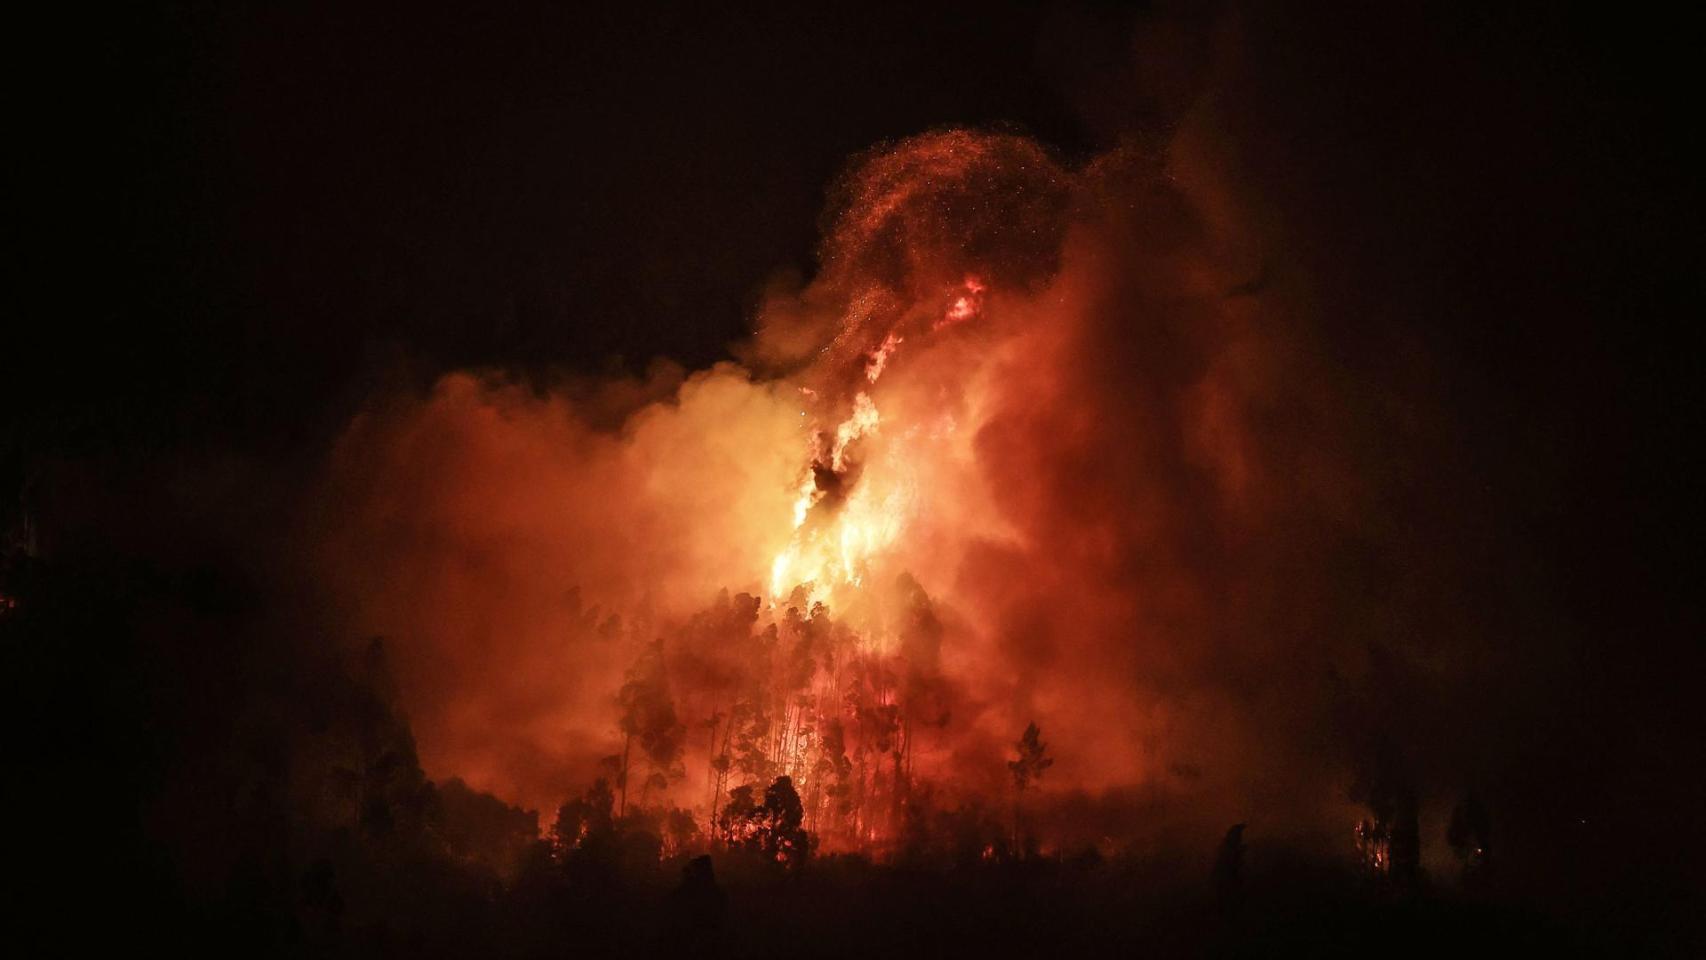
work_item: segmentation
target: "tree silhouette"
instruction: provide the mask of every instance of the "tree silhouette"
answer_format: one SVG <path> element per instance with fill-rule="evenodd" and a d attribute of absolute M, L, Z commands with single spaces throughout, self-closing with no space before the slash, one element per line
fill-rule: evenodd
<path fill-rule="evenodd" d="M 1485 872 L 1491 859 L 1490 818 L 1485 808 L 1473 792 L 1462 799 L 1453 810 L 1447 833 L 1448 842 L 1462 863 L 1462 876 L 1466 883 L 1477 881 Z"/>
<path fill-rule="evenodd" d="M 598 778 L 583 796 L 572 798 L 561 805 L 552 832 L 551 841 L 554 852 L 561 858 L 591 841 L 597 841 L 612 834 L 614 830 L 613 810 L 615 799 L 609 783 L 605 778 Z"/>
<path fill-rule="evenodd" d="M 1212 876 L 1216 896 L 1222 905 L 1230 905 L 1238 892 L 1245 849 L 1243 834 L 1247 824 L 1237 823 L 1228 829 L 1218 850 Z"/>
<path fill-rule="evenodd" d="M 1025 790 L 1053 764 L 1054 760 L 1046 754 L 1047 746 L 1040 738 L 1040 730 L 1035 722 L 1030 722 L 1016 744 L 1017 758 L 1008 762 L 1016 787 L 1014 810 L 1014 840 L 1016 850 L 1023 852 L 1025 848 L 1021 834 L 1020 822 L 1022 797 Z"/>
<path fill-rule="evenodd" d="M 664 955 L 706 956 L 719 954 L 728 910 L 727 896 L 717 883 L 710 855 L 701 855 L 689 861 L 683 868 L 681 882 L 670 894 L 666 903 L 662 941 Z"/>
<path fill-rule="evenodd" d="M 762 802 L 754 801 L 754 785 L 748 784 L 733 789 L 719 819 L 719 830 L 724 842 L 758 852 L 767 860 L 792 867 L 802 863 L 811 852 L 811 837 L 804 827 L 804 807 L 790 776 L 777 777 L 765 791 Z"/>
<path fill-rule="evenodd" d="M 666 787 L 668 781 L 684 775 L 679 763 L 685 740 L 685 727 L 678 717 L 670 694 L 662 656 L 662 640 L 649 645 L 630 670 L 617 698 L 621 709 L 620 727 L 625 737 L 618 783 L 620 794 L 618 816 L 625 814 L 629 780 L 631 747 L 637 740 L 653 771 L 646 784 L 647 792 L 654 786 L 654 779 L 661 779 Z"/>
<path fill-rule="evenodd" d="M 1046 755 L 1047 745 L 1040 740 L 1040 730 L 1036 723 L 1032 722 L 1027 727 L 1017 744 L 1017 759 L 1007 762 L 1018 790 L 1023 791 L 1049 767 L 1054 763 L 1054 759 Z"/>
<path fill-rule="evenodd" d="M 803 826 L 803 805 L 790 777 L 783 776 L 776 779 L 766 791 L 763 805 L 759 809 L 757 838 L 759 850 L 769 859 L 788 866 L 795 866 L 804 861 L 810 851 L 810 839 Z"/>

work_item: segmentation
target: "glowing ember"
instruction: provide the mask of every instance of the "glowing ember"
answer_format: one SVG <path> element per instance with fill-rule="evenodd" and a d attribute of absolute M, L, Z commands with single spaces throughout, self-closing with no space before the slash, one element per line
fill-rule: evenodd
<path fill-rule="evenodd" d="M 890 357 L 898 346 L 903 342 L 902 338 L 891 332 L 885 338 L 882 344 L 875 350 L 870 353 L 866 368 L 866 377 L 870 383 L 875 384 L 882 374 Z"/>
<path fill-rule="evenodd" d="M 974 277 L 967 277 L 960 291 L 954 298 L 943 316 L 935 325 L 936 329 L 954 325 L 974 319 L 981 314 L 983 307 L 983 297 L 986 287 L 981 281 Z"/>

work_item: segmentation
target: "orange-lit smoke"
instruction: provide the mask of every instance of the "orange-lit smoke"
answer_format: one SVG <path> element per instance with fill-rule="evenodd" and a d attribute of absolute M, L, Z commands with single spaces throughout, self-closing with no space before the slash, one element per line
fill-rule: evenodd
<path fill-rule="evenodd" d="M 1061 797 L 1179 798 L 1195 823 L 1224 825 L 1274 796 L 1334 797 L 1342 785 L 1289 749 L 1315 723 L 1307 686 L 1285 685 L 1314 585 L 1305 541 L 1358 495 L 1329 450 L 1288 414 L 1321 407 L 1282 299 L 1244 294 L 1211 170 L 1174 170 L 1138 153 L 1118 153 L 1072 169 L 1023 137 L 954 131 L 922 136 L 864 156 L 837 189 L 819 277 L 801 288 L 771 290 L 735 363 L 685 375 L 663 367 L 646 382 L 538 392 L 490 371 L 446 375 L 429 395 L 377 404 L 348 428 L 332 458 L 320 563 L 349 611 L 351 636 L 386 636 L 427 770 L 549 812 L 624 749 L 617 699 L 643 651 L 658 640 L 681 745 L 659 762 L 658 796 L 707 815 L 719 782 L 709 764 L 728 735 L 744 644 L 804 635 L 818 603 L 848 656 L 896 666 L 910 777 L 944 797 L 1004 803 L 1013 740 L 1035 720 L 1057 761 L 1037 788 Z M 844 692 L 822 674 L 796 688 L 819 704 Z"/>

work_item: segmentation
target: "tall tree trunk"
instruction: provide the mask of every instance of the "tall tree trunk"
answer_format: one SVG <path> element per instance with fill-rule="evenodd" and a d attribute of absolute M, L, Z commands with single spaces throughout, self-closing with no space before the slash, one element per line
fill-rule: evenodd
<path fill-rule="evenodd" d="M 727 768 L 715 770 L 715 785 L 713 792 L 711 810 L 711 827 L 712 835 L 716 836 L 716 819 L 721 797 L 726 788 L 727 778 Z M 732 738 L 732 734 L 736 719 L 735 707 L 732 702 L 728 720 L 724 727 L 724 734 L 722 748 L 718 756 L 723 758 L 728 755 Z"/>
<path fill-rule="evenodd" d="M 1023 787 L 1016 788 L 1014 803 L 1014 828 L 1013 839 L 1014 845 L 1013 849 L 1015 858 L 1023 858 L 1023 846 L 1021 828 L 1021 808 L 1023 792 Z"/>
<path fill-rule="evenodd" d="M 714 832 L 717 800 L 717 772 L 716 768 L 717 752 L 717 735 L 719 722 L 713 714 L 708 745 L 707 774 L 707 784 L 710 791 L 709 805 L 710 813 L 707 825 L 707 837 L 711 836 Z"/>
<path fill-rule="evenodd" d="M 632 734 L 626 734 L 625 737 L 621 768 L 620 781 L 621 788 L 618 815 L 619 819 L 625 815 L 625 811 L 629 774 L 629 764 Z"/>

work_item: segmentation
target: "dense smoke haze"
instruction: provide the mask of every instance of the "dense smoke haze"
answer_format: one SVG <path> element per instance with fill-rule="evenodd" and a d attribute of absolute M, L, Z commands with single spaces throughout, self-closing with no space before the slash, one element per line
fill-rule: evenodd
<path fill-rule="evenodd" d="M 555 9 L 368 13 L 174 5 L 102 27 L 96 49 L 132 50 L 83 116 L 115 144 L 25 177 L 52 206 L 24 268 L 69 252 L 89 281 L 16 302 L 7 358 L 0 619 L 26 823 L 93 840 L 44 857 L 40 886 L 113 901 L 138 930 L 179 942 L 355 954 L 708 949 L 739 955 L 858 954 L 830 931 L 889 902 L 892 950 L 952 950 L 955 934 L 910 911 L 962 901 L 1003 920 L 965 923 L 1024 951 L 1065 943 L 1195 954 L 1310 943 L 1322 921 L 1378 943 L 1408 922 L 1439 947 L 1472 935 L 1613 952 L 1688 952 L 1704 786 L 1687 719 L 1698 668 L 1698 383 L 1678 334 L 1693 310 L 1696 182 L 1678 127 L 1673 30 L 1519 13 L 1161 4 L 741 16 L 597 17 Z"/>
<path fill-rule="evenodd" d="M 780 375 L 726 365 L 689 374 L 666 370 L 648 382 L 532 392 L 494 372 L 448 374 L 426 395 L 365 412 L 337 442 L 326 523 L 332 532 L 321 567 L 354 609 L 346 635 L 392 637 L 428 773 L 454 775 L 542 810 L 621 746 L 611 701 L 639 644 L 663 637 L 665 657 L 693 657 L 686 623 L 722 590 L 762 597 L 766 618 L 820 601 L 875 648 L 899 648 L 916 604 L 936 622 L 928 651 L 901 651 L 908 667 L 934 683 L 921 762 L 946 787 L 999 796 L 1007 742 L 1035 718 L 1065 746 L 1050 785 L 1098 793 L 1123 788 L 1188 805 L 1208 829 L 1248 817 L 1258 795 L 1285 799 L 1269 816 L 1292 827 L 1347 791 L 1346 756 L 1327 756 L 1332 671 L 1366 673 L 1369 643 L 1408 646 L 1408 637 L 1367 637 L 1374 624 L 1309 624 L 1353 532 L 1374 524 L 1370 466 L 1357 460 L 1358 432 L 1377 429 L 1379 414 L 1333 415 L 1344 401 L 1306 355 L 1307 314 L 1279 283 L 1254 291 L 1233 252 L 1254 238 L 1213 231 L 1201 213 L 1218 187 L 1211 171 L 1169 170 L 1167 156 L 1129 148 L 1068 169 L 1025 137 L 946 131 L 879 148 L 853 166 L 837 194 L 820 275 L 802 288 L 773 290 L 759 308 L 757 338 L 737 349 Z M 846 447 L 834 495 L 809 507 L 830 543 L 830 566 L 790 545 L 790 520 L 813 432 L 852 420 L 859 401 L 874 411 L 871 429 Z M 676 675 L 674 695 L 714 712 L 715 679 Z M 665 396 L 615 416 L 602 392 Z M 921 596 L 897 595 L 900 576 Z"/>

